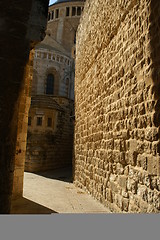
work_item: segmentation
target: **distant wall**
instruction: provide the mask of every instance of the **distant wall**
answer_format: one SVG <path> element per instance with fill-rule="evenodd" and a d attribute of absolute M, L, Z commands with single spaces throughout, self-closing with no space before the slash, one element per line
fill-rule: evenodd
<path fill-rule="evenodd" d="M 79 28 L 77 38 L 76 74 L 75 87 L 75 112 L 76 116 L 75 127 L 75 183 L 79 186 L 84 188 L 105 205 L 115 212 L 160 212 L 160 135 L 159 131 L 160 119 L 160 58 L 159 54 L 160 46 L 160 1 L 136 0 L 88 0 L 85 5 L 84 12 Z"/>
<path fill-rule="evenodd" d="M 42 94 L 46 95 L 46 86 L 47 78 L 48 74 L 53 74 L 54 78 L 54 90 L 53 95 L 56 96 L 61 96 L 68 97 L 73 99 L 74 92 L 73 88 L 73 84 L 74 80 L 72 75 L 74 70 L 72 66 L 73 64 L 72 60 L 68 57 L 62 54 L 59 54 L 53 51 L 52 51 L 45 49 L 37 49 L 35 52 L 33 68 L 34 70 L 33 78 L 32 91 L 32 97 L 33 95 Z M 66 85 L 66 79 L 69 78 L 70 84 Z"/>
<path fill-rule="evenodd" d="M 44 171 L 52 169 L 67 167 L 72 165 L 73 138 L 73 122 L 70 116 L 73 111 L 73 101 L 69 100 L 66 98 L 59 97 L 55 98 L 52 99 L 56 99 L 59 105 L 63 107 L 61 110 L 52 109 L 45 107 L 42 108 L 41 106 L 37 108 L 31 106 L 29 114 L 31 118 L 31 126 L 28 126 L 27 146 L 26 155 L 25 167 L 25 171 L 33 172 Z M 42 117 L 42 126 L 37 126 L 37 117 Z M 50 127 L 48 125 L 48 118 L 52 119 Z M 43 101 L 47 101 L 47 97 L 43 99 Z M 42 104 L 42 100 L 40 102 L 40 105 Z"/>

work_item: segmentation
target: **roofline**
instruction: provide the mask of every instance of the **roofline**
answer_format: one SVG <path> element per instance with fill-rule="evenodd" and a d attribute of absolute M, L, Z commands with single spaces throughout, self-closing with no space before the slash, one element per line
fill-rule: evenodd
<path fill-rule="evenodd" d="M 62 2 L 56 2 L 50 5 L 49 6 L 49 7 L 63 3 L 69 3 L 67 2 L 72 3 L 71 1 L 66 1 L 68 2 L 64 1 Z M 72 2 L 85 2 L 85 0 L 75 0 Z"/>

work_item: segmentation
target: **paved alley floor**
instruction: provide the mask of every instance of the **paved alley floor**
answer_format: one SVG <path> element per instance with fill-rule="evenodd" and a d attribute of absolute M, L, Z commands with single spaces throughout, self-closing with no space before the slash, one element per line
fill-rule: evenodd
<path fill-rule="evenodd" d="M 29 202 L 36 204 L 40 207 L 41 205 L 40 213 L 54 213 L 109 213 L 110 211 L 105 207 L 81 189 L 76 187 L 71 181 L 71 169 L 64 169 L 46 172 L 36 174 L 25 172 L 24 177 L 24 197 L 23 202 L 24 200 L 27 207 L 27 201 L 31 201 Z M 31 208 L 35 209 L 36 205 Z M 38 207 L 34 212 L 38 211 Z M 46 212 L 45 211 L 46 208 Z"/>

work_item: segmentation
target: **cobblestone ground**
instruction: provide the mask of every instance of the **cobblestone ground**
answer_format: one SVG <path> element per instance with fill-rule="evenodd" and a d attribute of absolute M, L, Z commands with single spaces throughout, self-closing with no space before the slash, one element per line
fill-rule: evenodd
<path fill-rule="evenodd" d="M 54 212 L 61 213 L 109 213 L 109 210 L 94 199 L 88 194 L 81 189 L 74 186 L 74 185 L 71 181 L 71 169 L 64 169 L 60 170 L 53 171 L 40 173 L 36 174 L 30 173 L 25 172 L 24 177 L 24 198 L 30 201 L 49 209 Z"/>

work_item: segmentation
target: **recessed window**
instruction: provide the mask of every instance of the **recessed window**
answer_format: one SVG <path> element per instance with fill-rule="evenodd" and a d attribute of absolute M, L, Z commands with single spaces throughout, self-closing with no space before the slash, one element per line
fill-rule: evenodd
<path fill-rule="evenodd" d="M 75 16 L 76 14 L 76 7 L 72 7 L 72 16 Z"/>
<path fill-rule="evenodd" d="M 48 21 L 50 21 L 51 15 L 49 11 L 48 16 Z"/>
<path fill-rule="evenodd" d="M 37 117 L 37 126 L 42 126 L 42 117 Z"/>
<path fill-rule="evenodd" d="M 68 6 L 66 9 L 66 16 L 69 16 L 70 12 L 70 8 Z"/>
<path fill-rule="evenodd" d="M 52 11 L 51 19 L 54 19 L 54 11 Z"/>
<path fill-rule="evenodd" d="M 47 126 L 50 127 L 52 126 L 52 118 L 48 118 L 48 122 Z"/>
<path fill-rule="evenodd" d="M 54 78 L 53 74 L 49 74 L 47 77 L 46 92 L 46 94 L 53 94 L 54 92 Z"/>
<path fill-rule="evenodd" d="M 74 44 L 76 44 L 76 34 L 75 32 L 74 39 Z"/>
<path fill-rule="evenodd" d="M 28 126 L 31 126 L 31 117 L 28 117 Z"/>
<path fill-rule="evenodd" d="M 81 14 L 81 7 L 78 7 L 77 10 L 77 15 L 80 16 Z"/>
<path fill-rule="evenodd" d="M 59 18 L 59 9 L 56 9 L 56 16 L 54 17 Z"/>

